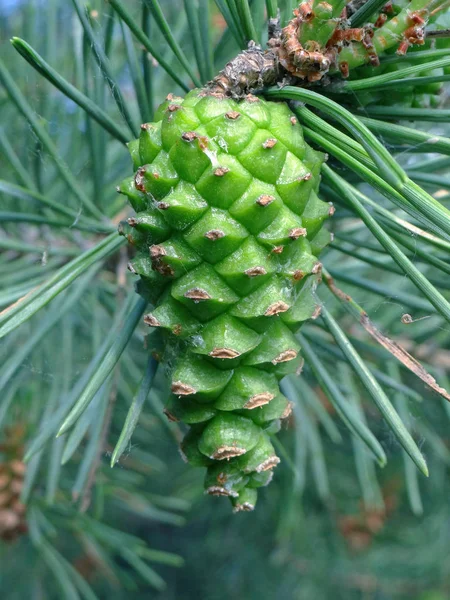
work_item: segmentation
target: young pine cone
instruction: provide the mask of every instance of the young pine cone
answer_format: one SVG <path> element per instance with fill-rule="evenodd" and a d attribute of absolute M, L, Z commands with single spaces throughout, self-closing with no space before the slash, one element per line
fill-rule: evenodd
<path fill-rule="evenodd" d="M 300 124 L 285 103 L 269 102 L 251 95 L 240 102 L 194 90 L 184 99 L 170 96 L 157 112 L 154 123 L 143 124 L 139 139 L 129 144 L 136 174 L 122 183 L 118 190 L 127 196 L 136 213 L 119 230 L 138 251 L 128 268 L 141 278 L 136 288 L 155 308 L 144 317 L 147 324 L 164 332 L 166 344 L 164 360 L 172 391 L 165 410 L 168 418 L 191 425 L 181 447 L 182 455 L 191 465 L 207 467 L 205 487 L 208 494 L 229 496 L 235 511 L 254 509 L 258 488 L 270 482 L 272 470 L 279 462 L 270 439 L 291 411 L 291 404 L 280 392 L 278 381 L 301 365 L 300 347 L 294 334 L 303 322 L 317 314 L 312 292 L 321 273 L 317 256 L 330 239 L 330 234 L 321 226 L 332 213 L 332 207 L 317 197 L 323 155 L 305 144 Z"/>

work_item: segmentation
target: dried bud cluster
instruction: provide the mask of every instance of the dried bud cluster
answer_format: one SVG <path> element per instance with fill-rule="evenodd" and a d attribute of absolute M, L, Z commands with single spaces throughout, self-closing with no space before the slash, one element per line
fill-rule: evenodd
<path fill-rule="evenodd" d="M 348 18 L 360 4 L 356 1 L 344 7 L 341 14 L 335 14 L 335 7 L 326 1 L 320 2 L 305 0 L 293 11 L 293 19 L 281 30 L 278 20 L 270 19 L 268 49 L 263 49 L 251 40 L 248 48 L 227 64 L 223 70 L 208 85 L 209 93 L 241 98 L 257 89 L 276 84 L 310 85 L 324 79 L 325 75 L 339 72 L 345 79 L 350 75 L 350 66 L 359 66 L 365 63 L 375 67 L 380 65 L 378 52 L 397 44 L 397 54 L 405 54 L 411 44 L 420 45 L 424 43 L 428 12 L 424 10 L 407 11 L 405 19 L 397 19 L 393 12 L 392 3 L 388 2 L 381 10 L 374 23 L 369 22 L 360 27 L 350 27 Z M 339 55 L 344 48 L 348 51 L 344 59 Z M 374 37 L 378 30 L 380 35 Z"/>
<path fill-rule="evenodd" d="M 21 444 L 14 436 L 15 430 L 8 431 L 8 438 L 4 443 L 0 444 L 0 539 L 6 542 L 14 541 L 18 537 L 27 531 L 25 516 L 26 507 L 20 501 L 20 495 L 22 490 L 26 467 L 22 459 L 22 449 Z"/>

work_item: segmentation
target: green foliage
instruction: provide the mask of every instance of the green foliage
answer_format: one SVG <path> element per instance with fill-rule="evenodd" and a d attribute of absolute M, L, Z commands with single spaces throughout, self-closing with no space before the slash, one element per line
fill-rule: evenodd
<path fill-rule="evenodd" d="M 265 90 L 266 98 L 290 100 L 310 145 L 330 154 L 319 195 L 334 204 L 333 241 L 323 255 L 325 282 L 316 292 L 324 313 L 302 329 L 303 374 L 283 380 L 283 393 L 294 402 L 294 418 L 273 445 L 281 459 L 275 479 L 254 514 L 231 518 L 220 504 L 201 496 L 202 469 L 188 470 L 179 459 L 177 448 L 184 430 L 161 414 L 168 392 L 163 370 L 153 371 L 162 346 L 157 334 L 148 337 L 144 351 L 143 303 L 135 300 L 126 262 L 135 260 L 115 231 L 118 222 L 130 215 L 124 194 L 115 194 L 115 186 L 131 173 L 125 142 L 137 134 L 169 92 L 180 95 L 211 78 L 253 38 L 266 42 L 266 15 L 280 14 L 285 26 L 295 5 L 291 0 L 149 1 L 69 2 L 50 1 L 0 7 L 1 39 L 14 38 L 1 46 L 0 91 L 2 160 L 0 178 L 1 207 L 0 304 L 0 446 L 13 427 L 20 426 L 15 458 L 27 464 L 20 499 L 26 506 L 27 532 L 12 546 L 0 541 L 0 588 L 12 600 L 34 595 L 48 598 L 143 597 L 167 586 L 162 597 L 362 598 L 447 598 L 445 567 L 449 452 L 447 431 L 450 412 L 444 387 L 449 389 L 449 310 L 448 258 L 450 246 L 448 94 L 440 84 L 448 80 L 447 38 L 437 39 L 399 56 L 375 38 L 382 64 L 354 68 L 348 81 L 332 73 L 329 85 Z M 353 26 L 371 19 L 380 3 L 369 1 L 351 17 Z M 368 52 L 352 42 L 340 57 L 361 66 Z M 434 0 L 432 29 L 448 27 L 448 14 Z M 399 342 L 423 363 L 424 371 L 406 354 L 387 344 L 384 334 Z M 425 481 L 395 440 L 395 435 L 422 471 L 430 470 L 430 479 Z M 402 24 L 411 6 L 401 1 L 392 8 Z M 182 555 L 187 565 L 176 578 L 171 568 L 182 566 Z M 12 460 L 1 447 L 0 463 Z M 184 514 L 192 506 L 187 528 Z M 415 9 L 428 3 L 415 0 Z"/>

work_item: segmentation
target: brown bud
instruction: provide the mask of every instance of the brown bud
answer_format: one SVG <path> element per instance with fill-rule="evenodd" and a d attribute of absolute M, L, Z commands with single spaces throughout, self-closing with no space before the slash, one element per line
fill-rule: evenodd
<path fill-rule="evenodd" d="M 13 494 L 18 495 L 21 493 L 23 486 L 23 480 L 21 479 L 16 478 L 12 480 L 10 485 L 10 489 Z"/>
<path fill-rule="evenodd" d="M 4 506 L 7 506 L 11 500 L 11 495 L 9 491 L 5 491 L 0 493 L 0 508 Z"/>
<path fill-rule="evenodd" d="M 11 530 L 15 528 L 19 525 L 20 521 L 20 516 L 11 510 L 0 510 L 0 534 Z"/>

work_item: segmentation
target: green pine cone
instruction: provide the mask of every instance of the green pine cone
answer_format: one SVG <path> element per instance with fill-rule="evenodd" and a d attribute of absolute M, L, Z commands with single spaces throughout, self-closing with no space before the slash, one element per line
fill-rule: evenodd
<path fill-rule="evenodd" d="M 136 174 L 122 183 L 118 190 L 126 195 L 137 214 L 119 228 L 137 250 L 129 269 L 141 277 L 137 289 L 155 308 L 144 317 L 147 324 L 163 331 L 166 341 L 164 361 L 173 391 L 165 410 L 168 417 L 191 425 L 181 447 L 182 456 L 194 466 L 207 467 L 205 487 L 208 494 L 229 496 L 236 511 L 254 509 L 258 487 L 266 485 L 271 479 L 271 469 L 279 463 L 269 437 L 278 431 L 280 420 L 290 415 L 291 403 L 280 393 L 278 380 L 300 367 L 300 348 L 294 334 L 303 322 L 317 313 L 312 292 L 321 274 L 317 255 L 330 239 L 330 234 L 321 228 L 333 209 L 317 197 L 323 155 L 306 145 L 300 125 L 285 103 L 269 102 L 251 95 L 240 102 L 194 90 L 183 99 L 170 95 L 157 111 L 155 123 L 142 125 L 141 137 L 129 144 Z"/>

